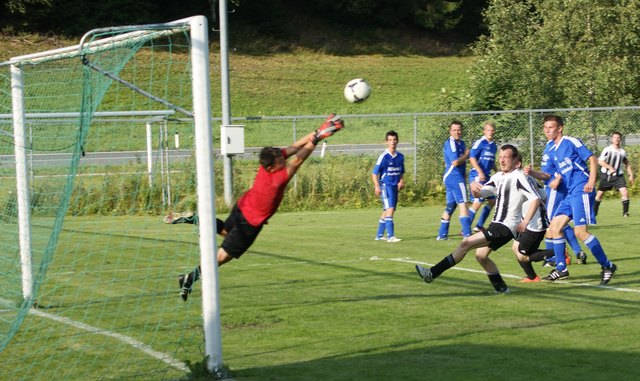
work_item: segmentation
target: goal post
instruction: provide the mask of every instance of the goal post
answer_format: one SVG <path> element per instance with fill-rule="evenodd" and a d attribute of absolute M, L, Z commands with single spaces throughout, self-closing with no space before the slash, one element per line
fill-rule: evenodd
<path fill-rule="evenodd" d="M 216 255 L 215 201 L 208 30 L 206 16 L 196 16 L 167 23 L 94 29 L 84 35 L 79 45 L 16 57 L 0 64 L 0 69 L 9 69 L 10 76 L 0 75 L 0 114 L 11 111 L 15 171 L 8 176 L 15 179 L 15 200 L 8 196 L 0 199 L 0 208 L 10 212 L 5 216 L 0 213 L 0 236 L 17 235 L 16 262 L 0 261 L 0 271 L 7 274 L 19 268 L 21 291 L 19 300 L 10 278 L 4 281 L 13 288 L 0 294 L 0 308 L 11 312 L 0 317 L 0 354 L 11 350 L 10 342 L 28 315 L 44 316 L 36 310 L 42 298 L 71 299 L 71 295 L 59 293 L 65 282 L 51 281 L 47 274 L 58 261 L 74 271 L 76 266 L 84 266 L 78 257 L 66 258 L 63 246 L 94 261 L 99 255 L 88 252 L 97 241 L 89 237 L 86 247 L 73 240 L 90 229 L 63 229 L 63 223 L 70 213 L 83 215 L 84 211 L 70 211 L 70 205 L 76 206 L 75 195 L 111 202 L 103 195 L 91 197 L 91 192 L 78 190 L 76 182 L 82 158 L 88 145 L 106 151 L 110 145 L 98 143 L 90 130 L 95 114 L 102 111 L 163 110 L 169 109 L 187 116 L 192 122 L 198 216 L 198 248 L 202 273 L 202 315 L 204 331 L 206 367 L 212 373 L 221 374 L 223 369 L 218 274 Z M 30 183 L 31 164 L 28 159 L 33 152 L 65 152 L 71 154 L 66 174 L 53 176 L 50 169 L 41 169 L 37 180 Z M 66 114 L 77 116 L 29 131 L 29 115 Z M 139 194 L 153 194 L 155 181 L 150 171 L 142 172 L 143 182 L 136 181 L 131 197 L 143 199 Z M 173 281 L 171 286 L 160 286 L 174 291 L 175 305 L 166 305 L 168 317 L 183 307 Z M 71 307 L 66 313 L 74 318 L 70 324 L 77 330 L 93 326 L 81 321 Z M 148 147 L 150 139 L 146 129 L 140 137 L 119 137 Z M 154 357 L 178 371 L 189 370 L 177 361 L 165 361 L 165 354 Z M 82 284 L 88 290 L 100 290 L 98 270 L 85 280 L 96 279 L 96 285 Z M 122 262 L 135 265 L 146 254 L 140 251 Z M 141 310 L 130 312 L 137 320 L 147 314 L 145 307 L 135 306 Z M 91 304 L 111 304 L 111 299 L 100 300 L 97 294 Z M 138 340 L 123 340 L 124 344 L 139 349 Z M 76 298 L 87 299 L 93 296 L 83 289 Z M 188 56 L 187 62 L 173 58 L 173 54 Z M 67 323 L 68 317 L 51 317 L 54 321 Z M 147 283 L 152 281 L 131 277 L 132 282 Z M 172 78 L 173 69 L 180 73 L 180 80 Z M 14 203 L 16 211 L 14 224 L 11 215 Z M 128 68 L 129 62 L 135 62 L 140 67 Z M 112 338 L 125 336 L 116 330 Z M 105 244 L 104 254 L 109 255 L 109 244 Z M 49 209 L 35 208 L 45 202 Z M 47 190 L 33 195 L 34 188 Z M 100 321 L 100 316 L 90 316 L 90 320 Z M 141 291 L 145 297 L 155 291 Z M 158 248 L 151 255 L 161 255 Z M 17 373 L 14 378 L 27 377 Z M 120 279 L 114 275 L 112 283 Z M 96 266 L 95 261 L 85 266 Z M 109 377 L 127 377 L 118 374 Z M 50 292 L 42 295 L 43 288 Z M 169 323 L 158 321 L 159 326 Z M 138 242 L 134 247 L 145 246 Z M 9 242 L 5 248 L 14 247 Z"/>
<path fill-rule="evenodd" d="M 192 24 L 192 45 L 193 105 L 194 120 L 196 127 L 196 155 L 198 186 L 198 203 L 200 235 L 200 246 L 202 277 L 204 329 L 205 335 L 205 344 L 207 359 L 207 369 L 218 374 L 222 369 L 220 308 L 218 301 L 219 290 L 217 257 L 216 252 L 215 204 L 213 175 L 213 151 L 211 129 L 212 118 L 210 104 L 208 30 L 206 18 L 202 16 L 191 22 L 199 24 L 196 29 Z"/>

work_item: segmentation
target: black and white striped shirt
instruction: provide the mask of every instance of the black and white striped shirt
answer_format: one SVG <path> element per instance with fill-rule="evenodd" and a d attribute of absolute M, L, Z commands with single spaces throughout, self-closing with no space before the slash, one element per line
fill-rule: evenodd
<path fill-rule="evenodd" d="M 606 167 L 601 167 L 601 172 L 607 174 L 611 175 L 620 176 L 624 175 L 625 166 L 628 161 L 626 154 L 626 151 L 622 148 L 617 148 L 611 145 L 603 149 L 600 155 L 599 160 L 606 162 L 609 165 L 613 167 L 616 171 L 610 174 Z"/>
<path fill-rule="evenodd" d="M 506 173 L 501 171 L 494 174 L 482 188 L 481 197 L 485 198 L 491 195 L 496 195 L 495 215 L 492 222 L 503 224 L 511 230 L 515 237 L 517 234 L 517 226 L 522 221 L 523 215 L 523 204 L 527 201 L 541 198 L 538 193 L 529 182 L 524 174 L 521 170 L 516 170 Z"/>

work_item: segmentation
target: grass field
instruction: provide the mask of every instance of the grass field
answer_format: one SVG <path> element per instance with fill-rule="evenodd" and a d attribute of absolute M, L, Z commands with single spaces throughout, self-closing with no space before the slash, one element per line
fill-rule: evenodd
<path fill-rule="evenodd" d="M 253 116 L 322 115 L 334 112 L 341 114 L 373 114 L 442 111 L 442 89 L 446 88 L 450 92 L 462 89 L 467 83 L 470 75 L 467 71 L 476 57 L 452 54 L 440 56 L 381 52 L 368 54 L 338 55 L 318 51 L 302 50 L 280 53 L 269 52 L 266 46 L 263 53 L 246 54 L 236 53 L 232 46 L 229 55 L 231 116 L 238 117 Z M 19 36 L 0 35 L 0 63 L 11 57 L 73 45 L 79 41 L 48 38 L 33 35 Z M 213 40 L 210 48 L 211 76 L 211 104 L 213 117 L 221 117 L 220 51 Z M 350 104 L 343 99 L 343 88 L 349 80 L 358 77 L 368 79 L 373 89 L 371 98 L 361 104 Z M 5 105 L 0 104 L 0 108 L 11 109 L 9 104 Z M 170 87 L 180 84 L 171 82 Z"/>
<path fill-rule="evenodd" d="M 630 219 L 621 218 L 619 200 L 606 200 L 601 207 L 600 224 L 591 228 L 619 268 L 609 287 L 598 286 L 600 269 L 591 256 L 587 265 L 570 265 L 571 278 L 559 283 L 518 284 L 523 273 L 510 252 L 504 249 L 492 254 L 511 290 L 510 295 L 494 295 L 491 285 L 472 255 L 429 285 L 422 282 L 414 272 L 414 263 L 433 264 L 449 253 L 460 240 L 443 241 L 434 240 L 442 207 L 399 208 L 396 218 L 396 232 L 404 241 L 394 244 L 373 241 L 378 209 L 276 214 L 247 255 L 220 268 L 223 359 L 233 378 L 240 381 L 267 380 L 532 380 L 550 377 L 563 380 L 634 380 L 640 351 L 640 282 L 639 229 L 638 200 L 632 200 Z M 212 379 L 202 371 L 202 352 L 200 284 L 196 285 L 189 301 L 184 304 L 177 294 L 175 274 L 197 261 L 193 245 L 198 240 L 191 225 L 165 225 L 150 217 L 100 217 L 100 224 L 113 232 L 94 241 L 95 247 L 105 245 L 112 249 L 85 262 L 84 258 L 73 256 L 68 265 L 77 271 L 73 277 L 60 262 L 50 270 L 46 296 L 55 307 L 44 311 L 56 317 L 56 304 L 85 303 L 68 315 L 102 329 L 129 323 L 129 309 L 169 326 L 175 321 L 184 322 L 181 329 L 162 329 L 154 334 L 154 349 L 171 355 L 191 366 L 190 380 Z M 77 343 L 92 340 L 93 333 L 75 334 L 73 328 L 49 320 L 37 320 L 38 351 L 26 351 L 18 344 L 27 338 L 20 336 L 2 354 L 0 370 L 14 379 L 47 379 L 52 373 L 30 369 L 24 374 L 6 373 L 30 361 L 49 359 L 66 367 L 57 374 L 65 379 L 125 379 L 120 369 L 123 354 L 130 361 L 150 360 L 142 350 L 104 340 L 111 353 L 93 353 L 90 360 L 78 361 Z M 113 315 L 86 302 L 96 297 L 108 299 L 121 310 Z M 85 294 L 65 298 L 65 287 L 84 284 Z M 126 334 L 146 342 L 135 330 L 144 328 L 134 317 Z M 155 290 L 145 296 L 131 286 L 137 284 Z M 65 226 L 70 232 L 84 220 L 72 218 Z M 134 238 L 142 238 L 137 257 L 131 246 Z M 120 281 L 106 285 L 113 272 L 121 272 Z M 535 267 L 541 276 L 549 270 Z"/>

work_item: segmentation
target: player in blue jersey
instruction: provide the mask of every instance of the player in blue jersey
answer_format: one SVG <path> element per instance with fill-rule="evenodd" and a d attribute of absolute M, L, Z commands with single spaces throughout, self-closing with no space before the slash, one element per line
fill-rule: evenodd
<path fill-rule="evenodd" d="M 553 153 L 555 142 L 551 140 L 547 142 L 543 154 L 541 164 L 541 172 L 535 171 L 528 165 L 524 170 L 526 174 L 545 182 L 547 216 L 550 221 L 555 217 L 559 204 L 567 197 L 568 191 L 566 183 L 556 179 L 555 174 L 555 167 L 553 163 L 550 159 Z M 576 262 L 579 264 L 586 264 L 587 260 L 586 254 L 582 249 L 578 241 L 572 226 L 568 224 L 563 229 L 563 234 L 576 256 Z M 553 240 L 548 233 L 545 239 L 545 247 L 550 250 L 553 246 Z M 545 266 L 555 266 L 555 256 L 545 261 Z M 568 265 L 570 262 L 570 257 L 565 256 Z"/>
<path fill-rule="evenodd" d="M 579 139 L 563 135 L 564 124 L 562 118 L 556 115 L 549 115 L 544 118 L 543 124 L 546 137 L 554 143 L 553 151 L 550 152 L 549 161 L 550 173 L 554 173 L 555 178 L 552 182 L 564 182 L 567 187 L 567 196 L 559 205 L 548 230 L 553 240 L 553 248 L 556 259 L 556 268 L 543 279 L 553 281 L 570 276 L 564 256 L 566 244 L 563 234 L 563 228 L 573 219 L 575 226 L 575 234 L 589 249 L 602 268 L 600 285 L 608 284 L 617 268 L 607 257 L 598 239 L 587 230 L 588 224 L 595 224 L 595 219 L 593 207 L 595 196 L 595 186 L 597 175 L 597 158 Z"/>
<path fill-rule="evenodd" d="M 493 139 L 496 128 L 494 123 L 489 122 L 484 125 L 482 137 L 474 142 L 470 151 L 469 161 L 472 167 L 469 173 L 469 184 L 477 182 L 483 186 L 490 177 L 491 173 L 495 168 L 495 162 L 497 146 Z M 474 231 L 478 231 L 484 224 L 495 204 L 495 198 L 483 199 L 477 198 L 472 195 L 473 202 L 469 210 L 470 223 L 472 223 L 477 212 L 484 201 L 488 202 L 484 206 L 481 211 Z"/>
<path fill-rule="evenodd" d="M 375 194 L 381 197 L 383 208 L 382 214 L 378 223 L 378 228 L 375 240 L 385 240 L 391 243 L 402 241 L 395 236 L 395 230 L 393 218 L 397 204 L 398 196 L 398 191 L 404 187 L 404 181 L 403 176 L 405 171 L 404 162 L 404 155 L 396 150 L 399 140 L 397 132 L 392 130 L 387 132 L 385 137 L 387 149 L 378 157 L 372 173 L 372 178 L 375 188 Z M 383 236 L 386 229 L 387 237 Z"/>
<path fill-rule="evenodd" d="M 446 190 L 446 207 L 441 218 L 441 222 L 437 238 L 437 240 L 447 240 L 449 230 L 450 220 L 455 209 L 459 206 L 459 219 L 462 226 L 462 230 L 463 236 L 467 237 L 471 235 L 471 220 L 469 216 L 467 203 L 466 176 L 466 162 L 469 156 L 469 151 L 466 147 L 464 141 L 461 140 L 463 125 L 461 121 L 453 121 L 449 127 L 450 137 L 445 141 L 443 150 L 445 165 L 445 169 L 443 180 Z"/>

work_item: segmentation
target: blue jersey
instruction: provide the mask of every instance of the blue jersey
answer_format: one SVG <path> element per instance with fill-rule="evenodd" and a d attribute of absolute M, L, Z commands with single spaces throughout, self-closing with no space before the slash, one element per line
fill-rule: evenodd
<path fill-rule="evenodd" d="M 404 161 L 404 155 L 396 151 L 394 156 L 386 149 L 378 158 L 372 172 L 373 174 L 378 176 L 380 183 L 389 186 L 397 186 L 399 181 L 405 172 Z"/>
<path fill-rule="evenodd" d="M 589 178 L 589 165 L 587 161 L 593 154 L 583 143 L 580 139 L 564 136 L 557 145 L 553 145 L 553 150 L 549 152 L 549 158 L 547 166 L 548 170 L 561 175 L 564 183 L 567 187 L 568 194 L 574 194 L 583 193 L 583 189 Z"/>
<path fill-rule="evenodd" d="M 484 136 L 475 141 L 470 151 L 470 158 L 474 158 L 484 173 L 487 180 L 488 180 L 494 167 L 496 153 L 497 151 L 497 144 L 493 141 L 488 141 Z M 469 181 L 475 181 L 479 174 L 473 166 L 469 173 Z"/>
<path fill-rule="evenodd" d="M 445 172 L 443 178 L 443 182 L 446 184 L 456 184 L 461 182 L 465 183 L 466 167 L 466 162 L 458 166 L 452 166 L 452 162 L 463 156 L 466 150 L 465 143 L 461 140 L 456 140 L 451 137 L 444 143 L 444 148 Z"/>
<path fill-rule="evenodd" d="M 546 173 L 550 175 L 550 178 L 544 182 L 547 189 L 549 183 L 554 180 L 556 174 L 556 170 L 554 162 L 551 158 L 554 154 L 555 148 L 555 142 L 551 140 L 547 142 L 543 154 L 541 164 L 541 170 Z M 568 193 L 567 184 L 563 181 L 561 181 L 558 186 L 556 190 L 559 193 L 565 195 Z"/>

